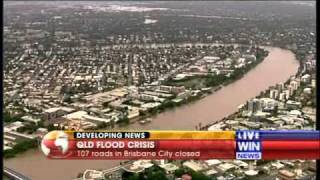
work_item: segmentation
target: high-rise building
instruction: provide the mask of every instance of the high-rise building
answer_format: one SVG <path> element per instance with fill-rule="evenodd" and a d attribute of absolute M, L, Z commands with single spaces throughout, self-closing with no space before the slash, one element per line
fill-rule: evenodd
<path fill-rule="evenodd" d="M 306 74 L 301 77 L 301 81 L 305 83 L 309 83 L 311 80 L 311 76 L 308 74 Z"/>
<path fill-rule="evenodd" d="M 133 76 L 132 73 L 132 69 L 133 55 L 131 52 L 128 56 L 128 70 L 127 68 L 128 72 L 127 71 L 128 75 L 128 86 L 131 86 L 132 84 L 133 79 L 132 76 Z"/>
<path fill-rule="evenodd" d="M 286 90 L 284 92 L 285 94 L 285 98 L 288 99 L 289 99 L 290 95 L 290 90 Z"/>
<path fill-rule="evenodd" d="M 282 83 L 280 83 L 276 85 L 276 89 L 280 92 L 283 90 L 284 86 L 284 84 Z"/>
<path fill-rule="evenodd" d="M 293 80 L 291 81 L 290 82 L 290 86 L 295 90 L 297 90 L 299 86 L 299 83 L 297 81 Z"/>
<path fill-rule="evenodd" d="M 286 95 L 285 93 L 280 93 L 279 96 L 279 100 L 282 101 L 286 101 L 287 100 Z"/>
<path fill-rule="evenodd" d="M 261 109 L 261 105 L 260 100 L 255 98 L 255 99 L 250 100 L 248 103 L 248 111 L 252 113 L 253 114 L 259 111 L 261 111 L 262 107 Z"/>
<path fill-rule="evenodd" d="M 278 95 L 279 95 L 279 91 L 276 89 L 272 89 L 271 88 L 269 97 L 273 99 L 277 99 Z"/>

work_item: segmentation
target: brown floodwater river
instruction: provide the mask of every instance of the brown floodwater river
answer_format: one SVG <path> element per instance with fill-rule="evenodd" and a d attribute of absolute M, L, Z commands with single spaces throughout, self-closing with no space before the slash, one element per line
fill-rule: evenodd
<path fill-rule="evenodd" d="M 160 129 L 175 130 L 194 130 L 196 125 L 200 122 L 204 125 L 217 121 L 237 111 L 237 107 L 241 104 L 254 97 L 267 88 L 281 82 L 285 82 L 289 77 L 297 72 L 299 64 L 294 55 L 291 51 L 278 48 L 268 47 L 269 54 L 264 61 L 259 64 L 240 79 L 228 85 L 200 100 L 162 113 L 152 118 L 152 122 L 144 125 L 136 124 L 130 125 L 130 129 L 152 129 L 156 130 Z M 14 158 L 3 161 L 5 166 L 17 171 L 34 180 L 69 180 L 75 178 L 79 172 L 82 172 L 86 169 L 106 169 L 118 165 L 120 161 L 92 160 L 49 160 L 38 150 L 31 150 Z"/>

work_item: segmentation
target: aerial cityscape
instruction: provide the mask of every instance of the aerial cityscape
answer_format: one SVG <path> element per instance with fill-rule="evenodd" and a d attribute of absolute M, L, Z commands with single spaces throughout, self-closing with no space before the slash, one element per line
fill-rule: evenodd
<path fill-rule="evenodd" d="M 230 180 L 234 179 L 291 180 L 316 180 L 316 160 L 256 160 L 252 161 L 211 159 L 205 160 L 50 160 L 43 155 L 39 147 L 39 143 L 45 134 L 53 130 L 189 130 L 208 131 L 231 130 L 316 130 L 316 16 L 315 1 L 258 1 L 212 1 L 208 2 L 178 1 L 133 1 L 129 2 L 79 1 L 4 1 L 3 32 L 3 54 L 4 74 L 3 78 L 4 168 L 4 179 L 16 178 L 38 180 L 136 180 L 140 179 L 171 180 Z"/>

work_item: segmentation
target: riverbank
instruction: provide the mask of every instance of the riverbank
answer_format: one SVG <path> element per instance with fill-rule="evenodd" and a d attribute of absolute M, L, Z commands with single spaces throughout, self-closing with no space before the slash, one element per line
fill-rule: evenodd
<path fill-rule="evenodd" d="M 199 123 L 206 124 L 220 120 L 237 111 L 239 104 L 243 104 L 248 100 L 258 95 L 263 91 L 276 84 L 284 82 L 291 76 L 297 73 L 299 65 L 294 55 L 291 51 L 279 48 L 270 47 L 266 47 L 269 52 L 268 56 L 254 68 L 247 73 L 240 79 L 223 87 L 219 90 L 195 102 L 155 115 L 151 123 L 142 125 L 138 123 L 133 124 L 128 127 L 124 127 L 120 129 L 141 130 L 148 130 L 152 129 L 165 130 L 193 130 Z M 58 179 L 63 180 L 69 180 L 76 177 L 77 174 L 87 169 L 107 169 L 112 167 L 118 165 L 120 161 L 86 160 L 50 160 L 45 157 L 39 149 L 35 150 L 31 150 L 14 158 L 10 159 L 4 161 L 4 165 L 17 171 L 35 180 L 54 180 Z M 37 170 L 33 169 L 37 166 Z"/>
<path fill-rule="evenodd" d="M 195 102 L 217 91 L 223 87 L 236 81 L 240 79 L 248 72 L 252 69 L 254 68 L 260 63 L 267 57 L 269 52 L 264 49 L 257 49 L 256 58 L 256 60 L 242 68 L 238 69 L 237 69 L 232 73 L 230 77 L 226 77 L 223 75 L 220 79 L 220 75 L 210 76 L 203 77 L 207 80 L 205 81 L 213 82 L 215 83 L 209 83 L 207 88 L 211 89 L 210 90 L 202 91 L 195 95 L 188 98 L 184 99 L 179 102 L 174 102 L 171 100 L 165 102 L 160 105 L 160 106 L 153 109 L 149 112 L 139 118 L 135 118 L 135 120 L 140 121 L 142 121 L 148 118 L 151 118 L 155 116 L 160 113 L 162 113 L 168 110 L 172 110 L 176 108 L 184 105 L 188 105 L 190 103 Z M 198 129 L 202 129 L 201 124 L 201 123 L 194 128 Z M 131 120 L 130 124 L 126 124 L 129 125 L 135 122 Z M 164 84 L 169 85 L 171 84 L 166 84 L 167 82 Z"/>
<path fill-rule="evenodd" d="M 209 130 L 207 129 L 217 123 L 222 122 L 228 119 L 234 119 L 240 112 L 241 114 L 242 108 L 241 108 L 237 111 L 217 121 L 206 124 L 198 130 L 205 130 L 203 131 Z M 303 68 L 302 61 L 301 57 L 297 57 L 296 53 L 291 50 L 290 49 L 291 53 L 294 53 L 296 61 L 300 64 L 299 65 L 296 73 L 288 78 L 283 84 L 286 85 L 288 85 L 290 82 L 291 77 L 298 77 L 298 76 L 303 74 Z M 264 90 L 258 95 L 254 97 L 256 98 L 260 98 L 268 95 L 266 94 L 269 93 L 270 89 L 272 89 L 273 86 L 271 86 L 267 88 L 269 89 Z"/>
<path fill-rule="evenodd" d="M 240 68 L 233 68 L 234 71 L 228 77 L 222 74 L 216 75 L 213 73 L 209 73 L 206 75 L 202 75 L 192 76 L 196 83 L 199 83 L 199 79 L 206 81 L 206 86 L 202 88 L 187 88 L 186 85 L 188 78 L 183 80 L 174 81 L 169 79 L 163 82 L 163 85 L 172 86 L 185 86 L 186 89 L 191 89 L 194 91 L 198 91 L 197 93 L 185 98 L 175 101 L 172 99 L 167 99 L 158 106 L 143 112 L 140 111 L 140 115 L 131 119 L 126 119 L 120 122 L 116 123 L 111 123 L 98 126 L 98 129 L 103 129 L 105 130 L 117 128 L 127 128 L 134 124 L 138 122 L 147 122 L 142 124 L 146 124 L 152 121 L 145 121 L 147 120 L 156 117 L 157 115 L 166 111 L 174 110 L 176 108 L 190 104 L 202 99 L 209 95 L 210 95 L 223 87 L 236 81 L 240 79 L 249 71 L 254 68 L 260 63 L 267 57 L 269 52 L 266 49 L 257 47 L 255 49 L 256 53 L 254 54 L 256 58 L 255 60 L 251 62 Z M 213 44 L 214 46 L 228 46 L 233 45 L 239 47 L 241 46 L 248 47 L 247 45 L 233 44 L 224 44 L 226 45 L 218 44 Z M 177 44 L 177 46 L 192 46 L 186 42 L 185 44 Z M 195 46 L 200 46 L 213 45 L 211 44 L 196 44 L 198 45 L 192 44 Z M 170 44 L 160 44 L 161 47 L 173 46 Z M 196 128 L 202 128 L 197 125 Z"/>

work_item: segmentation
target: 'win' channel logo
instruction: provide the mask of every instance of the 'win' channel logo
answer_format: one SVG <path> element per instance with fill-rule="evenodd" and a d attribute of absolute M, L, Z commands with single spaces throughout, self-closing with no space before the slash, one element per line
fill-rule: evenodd
<path fill-rule="evenodd" d="M 261 151 L 260 133 L 257 131 L 237 131 L 236 134 L 236 159 L 249 160 L 254 160 L 261 159 Z"/>

